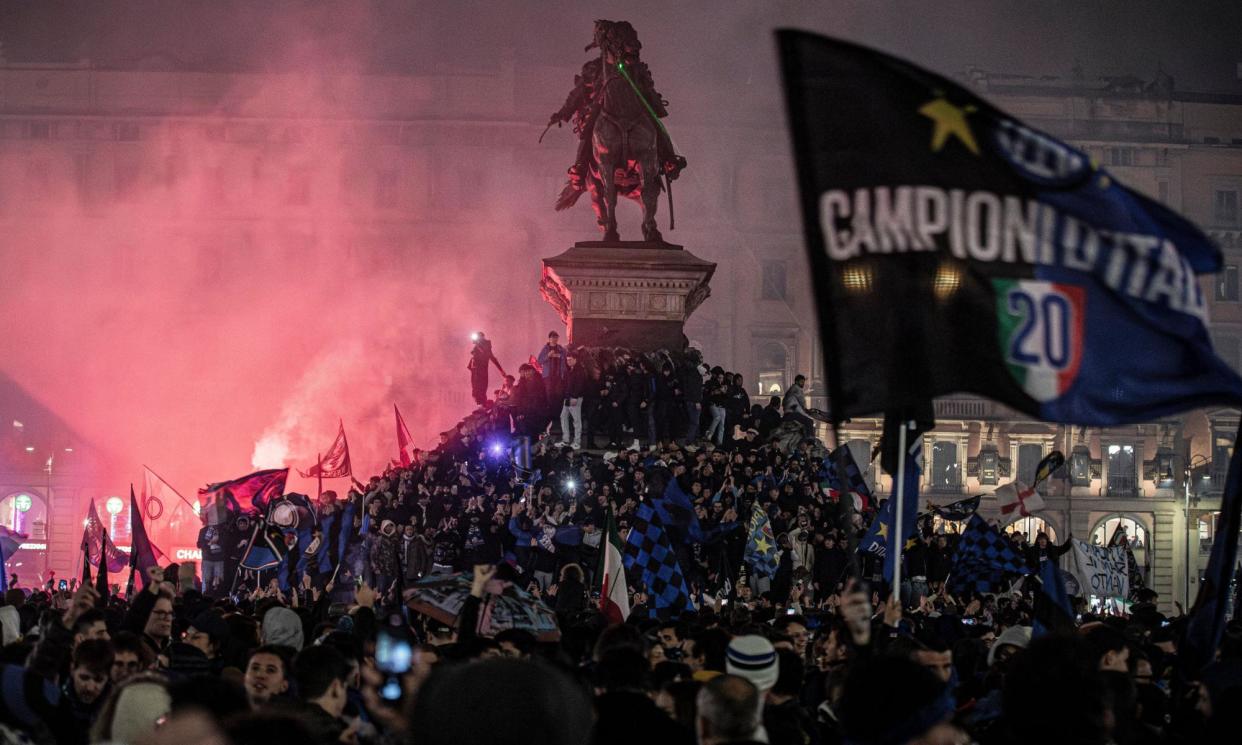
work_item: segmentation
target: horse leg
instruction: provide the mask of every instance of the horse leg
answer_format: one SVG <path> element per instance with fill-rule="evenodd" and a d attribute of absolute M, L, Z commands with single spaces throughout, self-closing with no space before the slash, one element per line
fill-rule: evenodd
<path fill-rule="evenodd" d="M 603 240 L 611 242 L 619 241 L 616 217 L 617 188 L 615 172 L 617 165 L 617 144 L 620 139 L 620 134 L 615 126 L 606 119 L 601 118 L 596 124 L 593 134 L 593 149 L 598 168 L 598 176 L 601 186 L 602 207 L 604 214 L 602 226 L 604 233 Z"/>
<path fill-rule="evenodd" d="M 649 146 L 644 147 L 639 163 L 641 179 L 642 227 L 644 242 L 664 242 L 656 223 L 656 214 L 660 189 L 660 167 L 656 146 L 654 128 L 650 132 Z"/>

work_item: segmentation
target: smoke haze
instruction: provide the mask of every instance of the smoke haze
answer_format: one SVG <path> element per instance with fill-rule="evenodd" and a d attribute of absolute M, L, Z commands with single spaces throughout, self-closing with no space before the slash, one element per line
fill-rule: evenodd
<path fill-rule="evenodd" d="M 243 73 L 228 90 L 202 90 L 214 108 L 188 118 L 135 116 L 154 137 L 114 145 L 116 157 L 85 153 L 77 160 L 0 140 L 0 267 L 0 369 L 112 458 L 116 483 L 138 479 L 139 463 L 149 463 L 183 492 L 260 467 L 309 466 L 344 421 L 358 475 L 374 473 L 396 454 L 391 405 L 398 404 L 421 446 L 467 411 L 467 334 L 483 328 L 506 367 L 516 368 L 560 322 L 537 296 L 539 260 L 595 233 L 585 200 L 570 214 L 552 214 L 550 202 L 574 150 L 567 130 L 551 132 L 541 151 L 532 146 L 540 128 L 570 88 L 596 17 L 633 21 L 660 91 L 671 101 L 669 127 L 689 160 L 679 232 L 665 236 L 721 264 L 755 258 L 693 241 L 714 223 L 729 223 L 726 207 L 695 196 L 729 159 L 733 123 L 770 125 L 770 138 L 786 141 L 770 31 L 793 24 L 878 46 L 955 77 L 970 63 L 1008 72 L 1064 75 L 1078 61 L 1092 74 L 1151 74 L 1158 62 L 1181 81 L 1229 89 L 1239 52 L 1237 4 L 1201 3 L 1190 9 L 1155 3 L 635 2 L 580 3 L 374 2 L 202 2 L 32 3 L 0 1 L 0 36 L 9 63 L 92 60 L 104 67 L 162 54 L 188 69 Z M 497 107 L 513 125 L 490 129 L 526 146 L 501 162 L 487 159 L 495 149 L 471 147 L 469 122 L 445 123 L 436 103 L 452 99 L 474 119 L 492 121 Z M 395 113 L 454 129 L 449 151 L 373 144 Z M 251 146 L 219 136 L 224 119 L 258 128 L 292 125 L 280 146 Z M 743 177 L 759 198 L 762 184 L 787 184 L 793 171 L 786 157 Z M 417 82 L 389 84 L 386 76 L 456 74 L 432 97 Z M 473 87 L 470 71 L 511 81 L 507 91 Z M 634 233 L 637 212 L 626 206 L 621 230 Z M 477 218 L 444 220 L 465 204 Z M 792 197 L 781 209 L 796 224 Z M 312 489 L 294 476 L 290 488 Z M 1193 30 L 1194 58 L 1184 43 Z"/>

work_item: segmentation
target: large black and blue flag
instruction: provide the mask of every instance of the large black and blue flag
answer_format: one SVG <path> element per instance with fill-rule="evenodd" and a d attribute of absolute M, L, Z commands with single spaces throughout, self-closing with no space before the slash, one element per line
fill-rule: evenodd
<path fill-rule="evenodd" d="M 690 592 L 662 520 L 656 509 L 644 502 L 639 504 L 633 515 L 623 554 L 623 560 L 627 570 L 638 572 L 649 596 L 649 616 L 661 618 L 675 618 L 691 608 Z"/>
<path fill-rule="evenodd" d="M 1221 270 L 1222 253 L 1198 228 L 1171 210 L 1122 184 L 1082 152 L 1004 113 L 963 87 L 910 63 L 860 46 L 799 31 L 778 31 L 788 114 L 794 144 L 806 241 L 818 301 L 833 422 L 926 403 L 940 395 L 966 391 L 995 399 L 1020 412 L 1045 421 L 1101 426 L 1146 421 L 1199 406 L 1242 404 L 1242 380 L 1212 349 L 1200 276 Z M 1222 501 L 1220 528 L 1184 646 L 1192 665 L 1208 661 L 1224 630 L 1224 599 L 1236 557 L 1242 498 L 1242 469 L 1233 461 Z M 863 325 L 872 330 L 865 344 L 847 343 Z"/>

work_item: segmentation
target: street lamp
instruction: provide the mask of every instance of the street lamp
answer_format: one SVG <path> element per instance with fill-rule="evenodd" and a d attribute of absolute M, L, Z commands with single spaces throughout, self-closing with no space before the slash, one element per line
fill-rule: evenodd
<path fill-rule="evenodd" d="M 116 536 L 116 521 L 117 517 L 124 508 L 123 500 L 117 496 L 112 496 L 107 499 L 105 505 L 106 510 L 110 515 L 110 526 L 109 535 Z"/>

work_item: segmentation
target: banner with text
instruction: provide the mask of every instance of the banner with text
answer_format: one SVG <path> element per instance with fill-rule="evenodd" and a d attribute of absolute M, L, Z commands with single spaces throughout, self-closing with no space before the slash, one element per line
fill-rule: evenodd
<path fill-rule="evenodd" d="M 1069 565 L 1066 569 L 1067 590 L 1070 594 L 1080 596 L 1090 595 L 1114 598 L 1127 598 L 1129 593 L 1129 583 L 1128 564 L 1124 548 L 1119 546 L 1114 547 L 1094 546 L 1074 538 L 1072 552 L 1066 558 Z"/>

